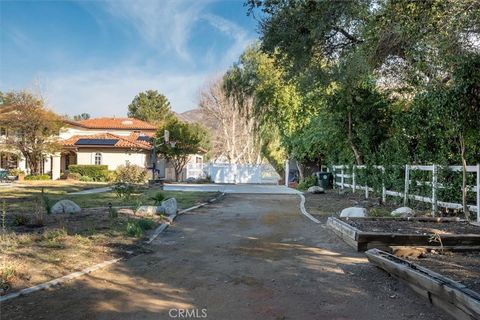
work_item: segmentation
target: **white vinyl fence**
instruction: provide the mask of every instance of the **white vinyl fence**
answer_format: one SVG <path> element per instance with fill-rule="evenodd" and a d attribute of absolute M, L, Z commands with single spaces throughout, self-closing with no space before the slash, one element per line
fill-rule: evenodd
<path fill-rule="evenodd" d="M 254 184 L 278 184 L 279 176 L 270 164 L 251 165 L 241 164 L 206 164 L 202 171 L 207 175 L 210 176 L 213 182 L 215 183 Z"/>
<path fill-rule="evenodd" d="M 406 165 L 403 167 L 398 167 L 402 175 L 404 182 L 401 189 L 397 186 L 396 190 L 388 189 L 386 185 L 388 182 L 384 166 L 372 166 L 368 168 L 370 170 L 376 170 L 380 180 L 381 187 L 376 189 L 381 195 L 384 202 L 387 196 L 402 197 L 405 205 L 409 199 L 432 204 L 432 215 L 436 212 L 438 207 L 453 209 L 463 209 L 463 204 L 456 202 L 452 202 L 442 201 L 438 195 L 440 190 L 449 188 L 448 181 L 441 183 L 438 182 L 439 172 L 441 170 L 447 171 L 461 176 L 463 171 L 463 166 L 452 166 L 444 167 L 436 165 L 430 165 L 426 166 L 418 165 Z M 367 170 L 366 166 L 356 165 L 352 166 L 340 165 L 336 165 L 331 167 L 334 183 L 334 187 L 346 188 L 350 188 L 355 192 L 359 190 L 365 191 L 365 197 L 369 198 L 369 192 L 373 192 L 374 188 L 366 183 L 367 179 L 363 179 L 363 185 L 359 183 L 359 177 L 362 173 L 361 170 Z M 469 204 L 468 209 L 477 213 L 477 222 L 480 222 L 480 164 L 473 166 L 467 166 L 467 175 L 475 174 L 475 185 L 467 185 L 467 193 L 476 193 L 476 205 Z M 430 180 L 422 180 L 412 179 L 411 175 L 416 171 L 429 172 Z M 422 186 L 428 189 L 428 194 L 416 194 L 411 190 L 418 186 Z"/>

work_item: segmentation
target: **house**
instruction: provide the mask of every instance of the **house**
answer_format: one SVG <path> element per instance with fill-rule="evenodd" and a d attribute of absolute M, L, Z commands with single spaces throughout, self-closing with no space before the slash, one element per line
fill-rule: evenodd
<path fill-rule="evenodd" d="M 174 180 L 174 173 L 173 166 L 163 159 L 155 156 L 152 140 L 158 129 L 153 125 L 135 118 L 96 118 L 78 121 L 65 120 L 65 125 L 57 138 L 63 149 L 58 154 L 47 156 L 44 161 L 41 171 L 51 174 L 53 180 L 58 179 L 68 172 L 68 167 L 75 164 L 92 165 L 107 165 L 109 170 L 116 170 L 119 166 L 128 164 L 137 165 L 148 170 L 151 178 L 155 174 L 155 178 L 164 178 L 168 180 Z M 0 167 L 7 169 L 17 168 L 29 172 L 28 167 L 22 157 L 11 151 L 2 150 L 0 141 Z M 200 154 L 190 155 L 190 163 L 203 163 L 203 156 Z M 181 180 L 186 179 L 186 170 L 183 171 Z M 1 133 L 8 135 L 6 128 Z"/>

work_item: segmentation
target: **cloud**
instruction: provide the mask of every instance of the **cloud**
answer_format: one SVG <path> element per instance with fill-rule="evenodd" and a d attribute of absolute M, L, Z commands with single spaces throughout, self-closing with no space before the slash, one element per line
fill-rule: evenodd
<path fill-rule="evenodd" d="M 209 75 L 200 73 L 172 74 L 165 73 L 153 74 L 134 68 L 123 67 L 112 70 L 91 70 L 74 74 L 51 74 L 44 77 L 49 79 L 45 86 L 46 97 L 55 111 L 61 114 L 68 114 L 72 115 L 84 112 L 89 113 L 93 116 L 119 116 L 126 115 L 128 105 L 139 92 L 151 89 L 157 90 L 167 96 L 170 101 L 174 111 L 181 112 L 194 108 L 196 104 L 197 91 Z"/>
<path fill-rule="evenodd" d="M 194 1 L 172 0 L 155 1 L 141 0 L 136 1 L 126 0 L 119 1 L 108 1 L 103 3 L 108 12 L 113 15 L 122 19 L 133 26 L 142 37 L 153 47 L 161 51 L 172 50 L 184 60 L 191 61 L 191 57 L 187 45 L 191 31 L 204 9 L 212 1 Z"/>

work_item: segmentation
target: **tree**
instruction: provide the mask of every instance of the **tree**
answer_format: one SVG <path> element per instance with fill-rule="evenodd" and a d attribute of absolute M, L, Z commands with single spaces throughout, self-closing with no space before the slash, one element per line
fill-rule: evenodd
<path fill-rule="evenodd" d="M 76 121 L 87 120 L 91 118 L 90 114 L 88 113 L 82 113 L 80 114 L 72 116 L 74 117 L 72 118 Z"/>
<path fill-rule="evenodd" d="M 8 136 L 6 143 L 8 147 L 21 153 L 26 160 L 30 169 L 33 174 L 39 174 L 41 169 L 41 164 L 46 155 L 58 151 L 60 147 L 56 141 L 58 135 L 63 123 L 60 117 L 46 108 L 42 99 L 26 91 L 10 92 L 2 96 L 0 108 L 0 125 L 8 128 L 9 132 L 13 132 L 16 134 Z"/>
<path fill-rule="evenodd" d="M 163 155 L 163 157 L 173 165 L 175 174 L 175 180 L 178 181 L 181 173 L 188 162 L 190 155 L 208 151 L 209 146 L 209 133 L 201 124 L 191 124 L 180 122 L 177 118 L 171 117 L 158 129 L 155 141 L 157 153 Z M 164 135 L 166 129 L 169 133 L 169 141 L 164 141 Z"/>
<path fill-rule="evenodd" d="M 173 115 L 171 110 L 170 103 L 165 95 L 159 93 L 155 90 L 147 90 L 147 91 L 139 93 L 128 106 L 128 116 L 135 118 L 154 124 L 158 125 Z"/>
<path fill-rule="evenodd" d="M 223 79 L 219 78 L 212 82 L 201 92 L 199 101 L 200 109 L 205 116 L 206 120 L 214 125 L 215 138 L 214 143 L 215 144 L 213 156 L 217 158 L 223 156 L 227 158 L 229 163 L 250 164 L 256 164 L 261 163 L 261 159 L 257 136 L 254 131 L 254 119 L 245 116 L 237 106 L 236 100 L 228 97 L 223 86 Z M 248 109 L 252 109 L 252 99 L 248 99 L 244 108 Z"/>

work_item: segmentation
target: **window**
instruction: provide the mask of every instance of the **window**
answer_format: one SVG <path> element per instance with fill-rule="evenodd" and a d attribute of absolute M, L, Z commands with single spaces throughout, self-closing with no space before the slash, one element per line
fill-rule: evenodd
<path fill-rule="evenodd" d="M 125 160 L 125 165 L 128 166 L 130 165 L 130 160 Z"/>
<path fill-rule="evenodd" d="M 7 131 L 5 127 L 0 127 L 0 136 L 6 136 Z"/>
<path fill-rule="evenodd" d="M 95 153 L 95 165 L 101 165 L 102 161 L 102 154 L 100 153 Z"/>
<path fill-rule="evenodd" d="M 202 163 L 203 157 L 197 156 L 196 157 L 196 163 L 198 164 Z"/>

